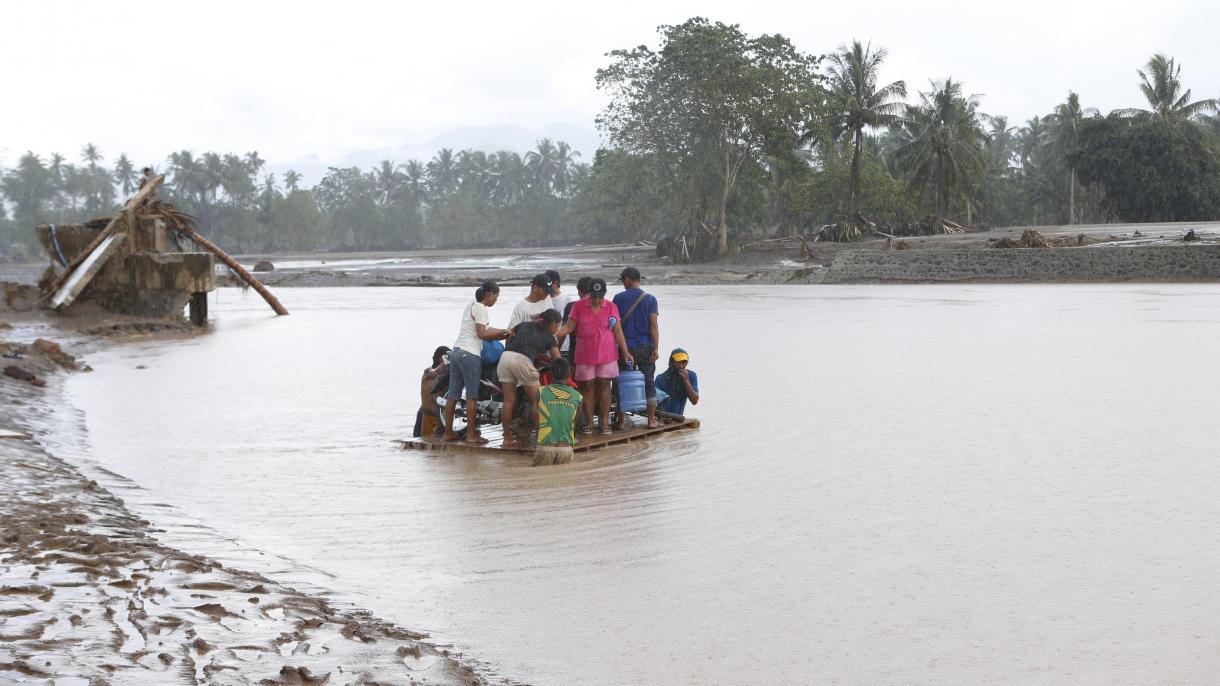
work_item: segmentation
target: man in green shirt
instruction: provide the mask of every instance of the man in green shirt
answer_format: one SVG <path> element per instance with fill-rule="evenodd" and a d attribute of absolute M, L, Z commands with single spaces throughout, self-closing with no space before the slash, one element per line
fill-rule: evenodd
<path fill-rule="evenodd" d="M 566 383 L 571 370 L 567 360 L 560 358 L 551 363 L 552 384 L 540 389 L 538 408 L 538 434 L 533 466 L 565 464 L 571 462 L 573 455 L 575 418 L 581 407 L 582 395 Z"/>

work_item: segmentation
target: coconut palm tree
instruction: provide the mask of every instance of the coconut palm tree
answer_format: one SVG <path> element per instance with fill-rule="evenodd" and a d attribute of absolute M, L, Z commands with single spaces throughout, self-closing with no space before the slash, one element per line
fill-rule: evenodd
<path fill-rule="evenodd" d="M 1067 162 L 1069 173 L 1069 225 L 1077 222 L 1075 203 L 1077 182 L 1075 165 L 1071 162 L 1071 155 L 1078 150 L 1080 143 L 1080 129 L 1084 119 L 1100 115 L 1095 108 L 1082 109 L 1078 94 L 1070 91 L 1067 100 L 1056 107 L 1053 113 L 1048 117 L 1050 125 L 1049 134 L 1050 140 L 1058 154 L 1057 159 Z"/>
<path fill-rule="evenodd" d="M 983 148 L 986 136 L 980 127 L 977 96 L 963 96 L 961 84 L 949 78 L 942 82 L 932 82 L 933 90 L 920 93 L 920 103 L 908 107 L 897 129 L 900 143 L 894 153 L 896 164 L 906 175 L 912 188 L 922 193 L 930 193 L 934 205 L 942 218 L 948 215 L 954 202 L 961 202 L 966 208 L 968 222 L 973 209 L 975 190 L 985 171 Z"/>
<path fill-rule="evenodd" d="M 133 164 L 125 154 L 121 154 L 116 163 L 113 172 L 113 180 L 118 184 L 120 191 L 125 198 L 130 196 L 135 192 L 138 182 L 138 175 Z"/>
<path fill-rule="evenodd" d="M 403 178 L 398 166 L 390 160 L 382 160 L 380 164 L 373 172 L 378 200 L 383 205 L 389 204 L 390 200 L 397 192 L 402 183 Z"/>
<path fill-rule="evenodd" d="M 1182 88 L 1180 77 L 1181 66 L 1176 63 L 1175 59 L 1158 53 L 1153 56 L 1143 69 L 1137 70 L 1141 80 L 1139 86 L 1150 107 L 1148 110 L 1133 108 L 1118 111 L 1119 115 L 1137 118 L 1161 121 L 1174 124 L 1187 121 L 1196 122 L 1201 115 L 1217 112 L 1218 102 L 1215 98 L 1191 102 L 1191 90 Z"/>
<path fill-rule="evenodd" d="M 896 123 L 904 110 L 904 105 L 900 100 L 906 98 L 906 84 L 900 80 L 878 88 L 877 81 L 880 68 L 888 53 L 883 47 L 873 51 L 870 45 L 863 45 L 858 41 L 853 41 L 850 46 L 841 46 L 830 58 L 829 104 L 833 113 L 832 136 L 837 139 L 847 136 L 851 144 L 852 152 L 847 214 L 849 221 L 854 221 L 856 215 L 865 127 L 885 127 Z"/>
<path fill-rule="evenodd" d="M 524 158 L 524 163 L 531 173 L 532 177 L 532 187 L 539 192 L 550 190 L 558 165 L 557 155 L 558 151 L 552 140 L 544 137 L 537 142 L 535 150 L 529 151 Z"/>
<path fill-rule="evenodd" d="M 302 179 L 302 175 L 294 170 L 290 169 L 284 173 L 284 184 L 286 191 L 286 193 L 290 195 L 298 190 L 298 185 Z"/>

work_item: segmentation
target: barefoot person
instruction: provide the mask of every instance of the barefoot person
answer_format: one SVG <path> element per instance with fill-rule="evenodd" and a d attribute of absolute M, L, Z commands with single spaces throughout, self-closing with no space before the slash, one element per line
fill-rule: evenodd
<path fill-rule="evenodd" d="M 560 329 L 561 336 L 575 333 L 576 381 L 580 384 L 587 414 L 598 416 L 602 434 L 610 434 L 612 430 L 608 422 L 610 405 L 610 382 L 619 375 L 617 350 L 621 350 L 624 359 L 630 363 L 632 358 L 624 339 L 617 309 L 613 302 L 606 300 L 606 282 L 601 279 L 593 279 L 590 285 L 589 298 L 574 303 L 567 324 Z M 582 430 L 586 434 L 593 434 L 593 427 L 591 423 Z"/>
<path fill-rule="evenodd" d="M 504 447 L 519 447 L 520 443 L 511 428 L 515 414 L 518 385 L 522 388 L 527 405 L 524 416 L 531 429 L 538 401 L 540 378 L 534 362 L 542 353 L 549 351 L 552 361 L 560 358 L 555 334 L 559 328 L 561 315 L 552 309 L 544 311 L 539 317 L 540 322 L 528 321 L 518 324 L 501 357 L 497 367 L 497 372 L 504 398 L 502 413 Z"/>
<path fill-rule="evenodd" d="M 496 303 L 500 290 L 495 281 L 484 281 L 475 292 L 475 299 L 463 309 L 458 338 L 450 354 L 450 378 L 448 391 L 446 395 L 444 441 L 456 441 L 463 438 L 454 431 L 454 418 L 457 402 L 465 390 L 467 427 L 466 442 L 473 444 L 484 444 L 488 441 L 479 436 L 477 426 L 477 405 L 480 381 L 482 342 L 486 340 L 501 340 L 509 337 L 509 331 L 490 327 L 488 309 Z"/>
<path fill-rule="evenodd" d="M 647 428 L 659 428 L 655 413 L 657 403 L 654 379 L 659 350 L 658 300 L 640 288 L 642 276 L 636 267 L 625 267 L 619 275 L 624 290 L 614 296 L 614 303 L 622 314 L 622 327 L 627 346 L 635 362 L 635 366 L 644 376 L 644 387 L 647 404 Z M 620 411 L 617 427 L 622 425 L 623 416 Z M 624 362 L 620 369 L 627 368 Z"/>
<path fill-rule="evenodd" d="M 539 393 L 537 441 L 533 466 L 565 464 L 571 462 L 575 443 L 575 421 L 582 402 L 582 394 L 566 384 L 571 371 L 567 360 L 560 358 L 550 364 L 553 383 L 542 388 Z"/>
<path fill-rule="evenodd" d="M 417 414 L 413 437 L 433 438 L 434 434 L 440 433 L 441 426 L 440 413 L 435 388 L 437 381 L 443 377 L 447 377 L 449 373 L 448 357 L 451 351 L 447 346 L 440 346 L 434 352 L 432 359 L 432 366 L 424 370 L 421 377 L 420 386 L 421 407 Z"/>

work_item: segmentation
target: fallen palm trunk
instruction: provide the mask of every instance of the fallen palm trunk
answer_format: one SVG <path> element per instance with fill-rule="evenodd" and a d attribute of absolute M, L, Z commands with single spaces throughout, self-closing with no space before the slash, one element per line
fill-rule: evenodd
<path fill-rule="evenodd" d="M 235 260 L 210 241 L 199 235 L 183 223 L 178 221 L 168 223 L 173 229 L 213 254 L 243 281 L 256 291 L 271 307 L 277 315 L 283 316 L 289 313 L 274 295 L 270 293 L 262 283 L 245 269 Z"/>

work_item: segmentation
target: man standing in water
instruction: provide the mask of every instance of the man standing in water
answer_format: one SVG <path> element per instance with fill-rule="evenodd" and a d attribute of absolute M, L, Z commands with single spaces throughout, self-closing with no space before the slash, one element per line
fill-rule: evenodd
<path fill-rule="evenodd" d="M 658 303 L 655 297 L 640 289 L 641 274 L 636 267 L 625 267 L 619 276 L 625 290 L 614 296 L 614 303 L 622 315 L 622 327 L 627 346 L 636 367 L 644 375 L 648 428 L 656 428 L 660 426 L 656 419 L 656 395 L 654 383 L 655 368 L 659 347 Z M 623 418 L 621 412 L 615 426 L 621 425 Z M 625 360 L 620 368 L 627 368 Z"/>
<path fill-rule="evenodd" d="M 580 393 L 566 384 L 570 371 L 568 360 L 558 359 L 551 364 L 553 383 L 540 389 L 538 409 L 538 435 L 533 466 L 538 466 L 569 463 L 572 459 L 575 442 L 575 420 L 583 399 Z"/>
<path fill-rule="evenodd" d="M 509 331 L 490 327 L 488 309 L 496 303 L 500 290 L 495 281 L 484 281 L 475 292 L 475 299 L 464 308 L 460 325 L 459 336 L 450 355 L 450 382 L 446 396 L 444 441 L 459 441 L 462 437 L 454 431 L 454 418 L 458 401 L 464 390 L 466 398 L 466 443 L 480 445 L 489 442 L 478 434 L 477 423 L 479 388 L 481 380 L 481 356 L 483 340 L 502 340 L 511 336 Z"/>
<path fill-rule="evenodd" d="M 514 307 L 507 329 L 512 329 L 522 322 L 532 321 L 534 317 L 550 309 L 554 309 L 550 295 L 552 283 L 546 274 L 537 274 L 532 278 L 530 293 Z"/>

